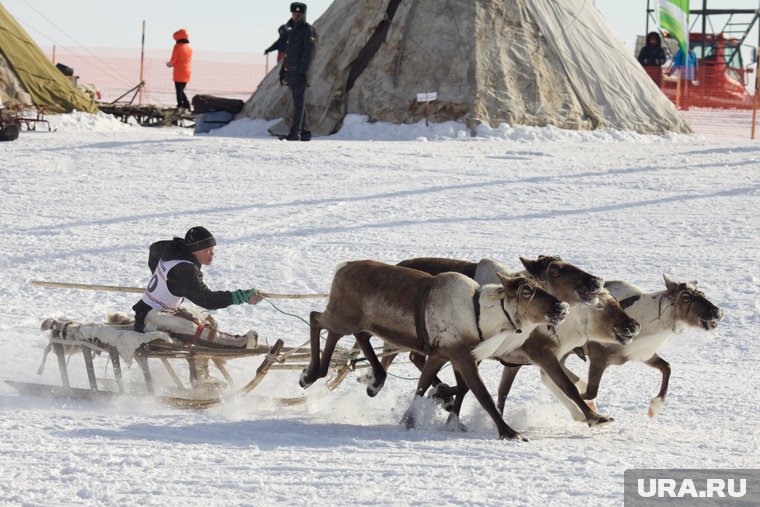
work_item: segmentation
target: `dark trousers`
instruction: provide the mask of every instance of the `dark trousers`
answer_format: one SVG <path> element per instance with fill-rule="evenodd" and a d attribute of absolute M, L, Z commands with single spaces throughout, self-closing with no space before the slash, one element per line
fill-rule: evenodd
<path fill-rule="evenodd" d="M 293 121 L 290 130 L 290 135 L 299 135 L 303 132 L 310 132 L 310 127 L 308 118 L 308 114 L 305 108 L 305 102 L 304 97 L 306 89 L 306 83 L 290 85 L 293 101 L 294 110 L 293 115 Z"/>
<path fill-rule="evenodd" d="M 177 108 L 183 107 L 189 110 L 190 108 L 190 103 L 184 91 L 187 83 L 174 82 L 175 86 L 177 103 Z"/>

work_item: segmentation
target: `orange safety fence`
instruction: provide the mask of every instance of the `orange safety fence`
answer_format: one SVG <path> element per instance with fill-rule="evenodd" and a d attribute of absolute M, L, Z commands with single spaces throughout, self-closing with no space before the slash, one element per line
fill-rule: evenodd
<path fill-rule="evenodd" d="M 651 76 L 656 81 L 660 77 L 662 91 L 676 104 L 684 119 L 695 133 L 711 138 L 750 139 L 752 132 L 752 98 L 731 75 L 703 66 L 692 82 L 683 82 L 679 92 L 676 75 L 668 76 L 665 69 L 660 70 L 662 76 Z M 251 96 L 268 71 L 276 67 L 276 56 L 271 54 L 269 60 L 259 53 L 205 52 L 194 48 L 191 79 L 186 89 L 189 99 L 197 93 L 246 100 Z M 74 53 L 58 49 L 55 59 L 73 69 L 80 85 L 92 85 L 101 93 L 101 102 L 111 102 L 138 84 L 140 79 L 140 49 L 86 48 Z M 144 61 L 144 87 L 141 103 L 172 107 L 176 105 L 172 70 L 165 65 L 172 51 L 168 50 L 146 50 Z M 122 101 L 133 98 L 130 92 Z"/>
<path fill-rule="evenodd" d="M 750 139 L 752 135 L 754 97 L 742 82 L 749 77 L 725 66 L 703 62 L 701 66 L 688 72 L 683 69 L 673 71 L 665 67 L 661 68 L 646 67 L 645 70 L 662 91 L 679 110 L 683 118 L 695 133 L 714 138 Z"/>
<path fill-rule="evenodd" d="M 185 91 L 189 98 L 197 94 L 203 94 L 248 100 L 266 74 L 268 61 L 262 54 L 210 52 L 194 50 L 192 65 L 192 75 Z M 95 88 L 100 94 L 100 101 L 109 103 L 140 83 L 140 50 L 97 48 L 80 49 L 75 53 L 57 48 L 54 60 L 72 68 L 80 86 Z M 165 66 L 171 53 L 170 48 L 166 50 L 146 50 L 144 63 L 142 103 L 172 107 L 176 105 L 174 85 L 172 78 L 172 69 Z M 270 70 L 274 66 L 275 58 L 273 54 L 270 59 Z M 120 101 L 127 101 L 133 97 L 131 92 Z M 138 105 L 138 96 L 133 103 Z"/>

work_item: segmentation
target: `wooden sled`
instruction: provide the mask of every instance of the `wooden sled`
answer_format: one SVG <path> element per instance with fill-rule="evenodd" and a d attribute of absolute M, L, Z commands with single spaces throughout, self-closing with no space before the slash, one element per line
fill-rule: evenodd
<path fill-rule="evenodd" d="M 278 339 L 272 347 L 261 345 L 251 349 L 229 349 L 215 348 L 179 342 L 175 340 L 154 339 L 137 347 L 132 356 L 140 368 L 145 382 L 146 394 L 174 408 L 208 408 L 237 399 L 248 394 L 260 384 L 270 370 L 295 370 L 299 372 L 308 365 L 310 358 L 310 348 L 285 348 L 283 340 Z M 123 350 L 119 351 L 112 341 L 114 332 L 131 332 L 126 326 L 108 325 L 88 325 L 92 331 L 86 338 L 67 336 L 66 329 L 71 322 L 48 319 L 43 323 L 42 329 L 51 331 L 38 373 L 42 373 L 48 355 L 51 350 L 56 356 L 61 382 L 60 386 L 5 380 L 7 384 L 23 394 L 66 399 L 97 400 L 113 399 L 125 394 L 122 368 Z M 359 347 L 355 344 L 352 349 L 337 349 L 331 364 L 332 376 L 325 386 L 331 391 L 338 387 L 350 372 L 368 366 L 359 363 Z M 210 360 L 223 375 L 228 387 L 221 392 L 192 388 L 197 380 L 194 361 Z M 263 355 L 263 360 L 250 380 L 239 388 L 233 387 L 235 383 L 225 365 L 227 360 Z M 150 367 L 150 359 L 158 359 L 174 382 L 174 389 L 179 395 L 156 395 L 156 387 Z M 89 388 L 73 387 L 70 382 L 67 357 L 82 352 L 88 380 Z M 95 373 L 94 358 L 104 354 L 112 364 L 113 379 L 101 379 L 100 386 Z M 185 386 L 171 363 L 172 359 L 182 359 L 190 364 L 190 387 Z M 284 405 L 293 405 L 305 402 L 305 397 L 277 399 Z M 107 380 L 112 388 L 103 388 Z"/>

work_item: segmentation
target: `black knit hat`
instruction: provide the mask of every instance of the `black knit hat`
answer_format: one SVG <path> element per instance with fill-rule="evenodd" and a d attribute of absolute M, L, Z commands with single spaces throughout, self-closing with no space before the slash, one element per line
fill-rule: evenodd
<path fill-rule="evenodd" d="M 306 4 L 299 2 L 292 2 L 290 6 L 290 12 L 298 12 L 304 14 L 306 13 L 307 8 Z"/>
<path fill-rule="evenodd" d="M 192 252 L 204 249 L 210 248 L 216 245 L 216 241 L 212 234 L 205 228 L 201 226 L 197 226 L 188 230 L 185 236 L 185 243 L 188 249 Z"/>

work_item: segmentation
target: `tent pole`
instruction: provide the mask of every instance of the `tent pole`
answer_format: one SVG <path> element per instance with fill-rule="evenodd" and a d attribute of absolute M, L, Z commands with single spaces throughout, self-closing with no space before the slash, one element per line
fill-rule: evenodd
<path fill-rule="evenodd" d="M 142 31 L 141 48 L 140 71 L 140 75 L 139 82 L 144 84 L 144 57 L 145 35 L 145 30 L 146 22 L 144 19 L 142 22 Z M 138 104 L 141 105 L 143 104 L 143 85 L 139 89 L 139 93 Z"/>
<path fill-rule="evenodd" d="M 677 109 L 681 110 L 681 85 L 682 87 L 681 78 L 681 69 L 677 69 L 677 80 L 676 101 L 676 105 Z"/>
<path fill-rule="evenodd" d="M 53 45 L 52 48 L 52 52 L 51 61 L 55 66 L 56 60 L 56 45 Z"/>
<path fill-rule="evenodd" d="M 652 11 L 651 12 L 650 5 L 650 0 L 647 0 L 647 11 L 646 15 L 645 32 L 643 33 L 648 34 L 649 32 L 649 18 Z"/>
<path fill-rule="evenodd" d="M 755 80 L 755 87 L 753 100 L 752 115 L 751 140 L 755 140 L 756 130 L 756 120 L 758 105 L 758 93 L 760 90 L 760 76 L 756 75 Z M 760 43 L 758 46 L 758 51 L 760 51 Z"/>

